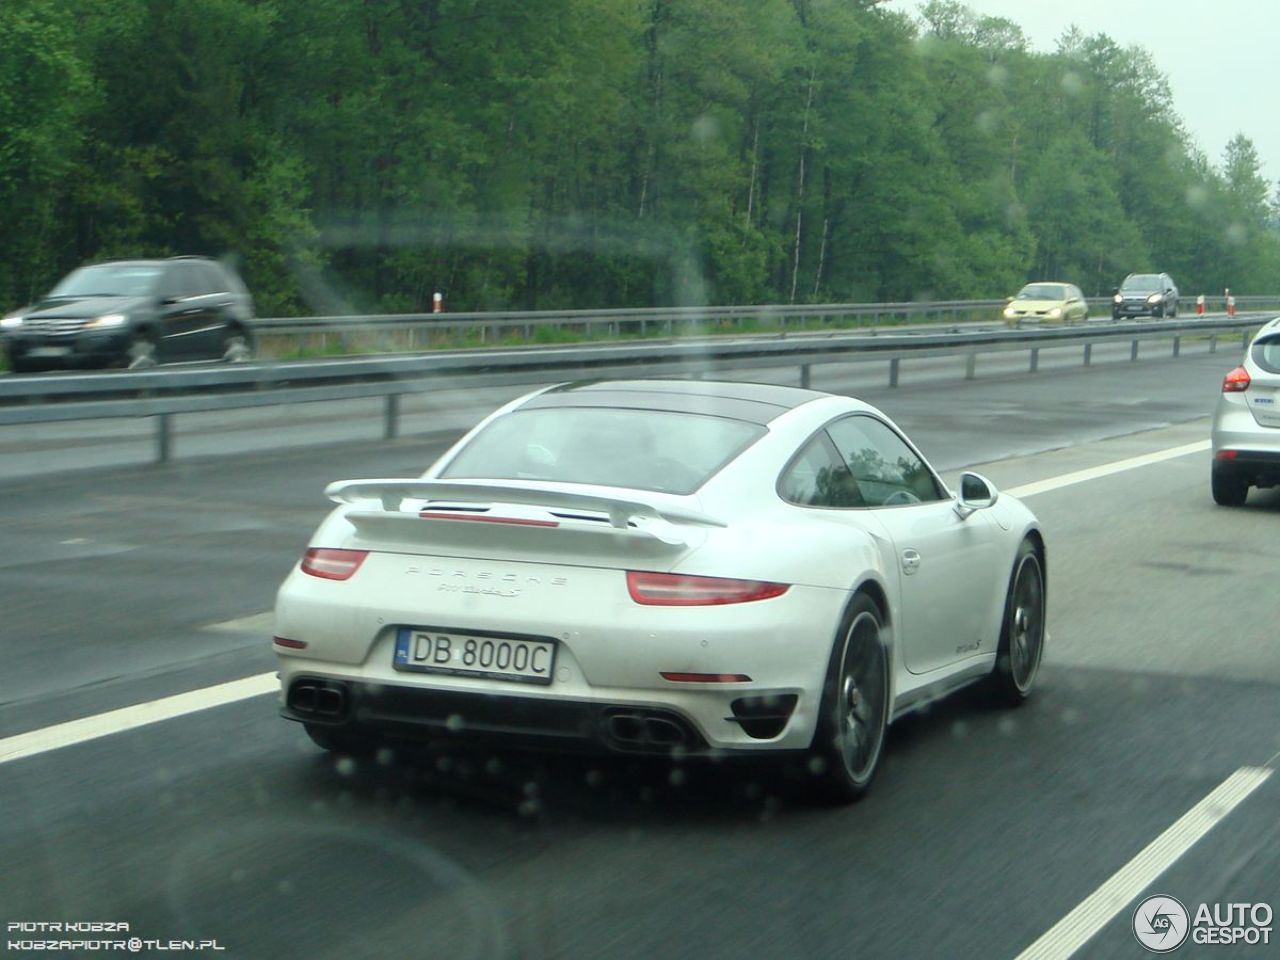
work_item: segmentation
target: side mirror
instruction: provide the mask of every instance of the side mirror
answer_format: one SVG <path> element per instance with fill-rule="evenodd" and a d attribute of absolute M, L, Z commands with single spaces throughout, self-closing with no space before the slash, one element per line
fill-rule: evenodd
<path fill-rule="evenodd" d="M 991 507 L 997 502 L 998 492 L 994 484 L 981 475 L 971 472 L 965 472 L 960 479 L 960 491 L 957 499 L 956 510 L 961 519 L 966 519 L 975 511 Z"/>
<path fill-rule="evenodd" d="M 1012 296 L 1005 297 L 1006 303 L 1011 303 L 1016 298 Z"/>

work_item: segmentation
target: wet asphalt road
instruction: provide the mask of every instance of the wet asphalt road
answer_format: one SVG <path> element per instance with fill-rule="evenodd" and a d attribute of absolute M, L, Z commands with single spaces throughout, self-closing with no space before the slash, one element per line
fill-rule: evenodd
<path fill-rule="evenodd" d="M 1236 769 L 1273 765 L 1280 748 L 1280 647 L 1274 632 L 1280 492 L 1254 492 L 1245 510 L 1223 511 L 1208 500 L 1208 453 L 1197 453 L 1040 494 L 1027 501 L 1043 519 L 1050 550 L 1050 640 L 1039 694 L 1020 711 L 996 711 L 969 692 L 894 726 L 876 790 L 861 805 L 833 810 L 811 802 L 803 778 L 740 765 L 687 767 L 425 750 L 355 765 L 322 755 L 262 696 L 0 765 L 0 923 L 82 920 L 125 921 L 141 938 L 217 938 L 228 957 L 1015 957 Z M 331 478 L 416 473 L 462 425 L 425 420 L 417 437 L 180 461 L 164 468 L 114 467 L 0 484 L 0 738 L 272 669 L 264 610 L 327 505 L 319 492 Z M 895 391 L 834 371 L 815 378 L 814 387 L 851 389 L 887 410 L 947 474 L 972 463 L 1005 488 L 1204 439 L 1221 374 L 1236 361 L 1232 353 L 1057 369 L 1043 357 L 1038 375 L 996 371 L 967 383 L 939 369 Z M 1145 890 L 1190 902 L 1265 901 L 1280 907 L 1279 779 L 1272 777 Z M 1093 937 L 1079 956 L 1146 957 L 1128 928 L 1129 909 Z M 1186 944 L 1177 956 L 1269 956 L 1277 949 Z"/>

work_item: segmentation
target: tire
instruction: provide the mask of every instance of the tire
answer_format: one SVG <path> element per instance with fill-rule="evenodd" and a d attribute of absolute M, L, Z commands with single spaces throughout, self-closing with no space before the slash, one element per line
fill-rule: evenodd
<path fill-rule="evenodd" d="M 1176 302 L 1171 305 L 1168 312 L 1168 316 L 1171 318 L 1176 319 L 1178 315 L 1178 308 Z"/>
<path fill-rule="evenodd" d="M 227 330 L 220 360 L 227 363 L 245 362 L 252 358 L 253 346 L 252 338 L 246 330 L 237 324 L 232 324 Z"/>
<path fill-rule="evenodd" d="M 819 797 L 829 802 L 852 803 L 866 795 L 877 771 L 884 744 L 890 709 L 889 652 L 883 640 L 883 614 L 869 596 L 858 593 L 845 611 L 829 663 L 808 768 L 819 776 Z"/>
<path fill-rule="evenodd" d="M 1020 705 L 1031 693 L 1042 661 L 1045 632 L 1046 590 L 1042 563 L 1034 543 L 1028 538 L 1020 545 L 1009 581 L 995 668 L 989 680 L 991 692 L 998 703 L 1010 706 Z"/>
<path fill-rule="evenodd" d="M 1231 472 L 1215 469 L 1211 473 L 1211 490 L 1213 499 L 1219 506 L 1238 507 L 1243 505 L 1247 499 L 1249 483 Z"/>
<path fill-rule="evenodd" d="M 1153 318 L 1160 319 L 1164 319 L 1167 312 L 1163 303 L 1153 309 L 1152 314 Z"/>
<path fill-rule="evenodd" d="M 156 342 L 151 334 L 144 332 L 138 332 L 132 339 L 125 353 L 124 364 L 129 370 L 145 369 L 156 365 Z"/>

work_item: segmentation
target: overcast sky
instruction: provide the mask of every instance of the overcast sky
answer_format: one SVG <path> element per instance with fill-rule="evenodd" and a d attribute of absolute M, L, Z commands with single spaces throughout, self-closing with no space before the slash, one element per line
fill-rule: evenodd
<path fill-rule="evenodd" d="M 1104 33 L 1123 46 L 1136 44 L 1146 48 L 1170 83 L 1175 107 L 1198 146 L 1216 166 L 1221 164 L 1225 144 L 1238 132 L 1243 132 L 1254 144 L 1263 163 L 1263 175 L 1273 182 L 1280 177 L 1280 95 L 1277 91 L 1277 45 L 1280 41 L 1280 0 L 964 0 L 978 14 L 1004 17 L 1020 25 L 1034 50 L 1053 51 L 1058 38 L 1073 23 L 1087 34 Z M 921 0 L 888 0 L 887 8 L 918 16 Z"/>

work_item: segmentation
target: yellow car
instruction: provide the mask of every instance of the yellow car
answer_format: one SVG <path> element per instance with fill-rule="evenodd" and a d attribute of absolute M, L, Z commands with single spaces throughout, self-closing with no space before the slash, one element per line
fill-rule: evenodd
<path fill-rule="evenodd" d="M 1088 316 L 1088 307 L 1079 288 L 1072 284 L 1059 282 L 1034 282 L 1023 287 L 1016 296 L 1010 299 L 1003 312 L 1003 317 L 1008 324 L 1016 326 L 1023 322 L 1057 322 L 1072 323 L 1085 321 Z"/>

